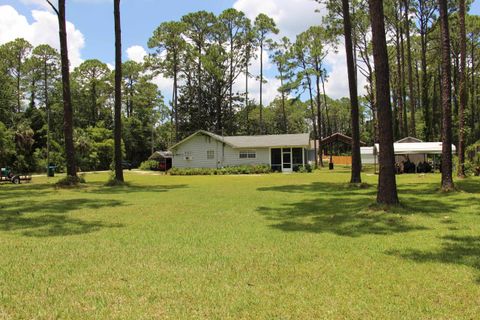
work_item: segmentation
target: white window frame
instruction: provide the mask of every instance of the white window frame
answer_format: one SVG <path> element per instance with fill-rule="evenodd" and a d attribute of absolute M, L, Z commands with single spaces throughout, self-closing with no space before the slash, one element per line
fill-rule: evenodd
<path fill-rule="evenodd" d="M 211 160 L 215 159 L 215 150 L 207 150 L 207 160 Z"/>
<path fill-rule="evenodd" d="M 239 152 L 239 159 L 256 159 L 256 150 L 242 150 L 240 151 Z"/>

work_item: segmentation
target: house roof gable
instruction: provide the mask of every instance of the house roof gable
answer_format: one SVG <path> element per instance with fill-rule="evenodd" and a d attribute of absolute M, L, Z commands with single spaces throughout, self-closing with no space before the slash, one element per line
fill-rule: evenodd
<path fill-rule="evenodd" d="M 293 134 L 271 135 L 247 136 L 225 136 L 223 137 L 204 130 L 200 130 L 169 148 L 170 149 L 175 149 L 182 144 L 199 134 L 203 134 L 209 136 L 234 148 L 257 148 L 280 147 L 308 147 L 310 142 L 310 138 L 308 133 L 302 134 Z"/>

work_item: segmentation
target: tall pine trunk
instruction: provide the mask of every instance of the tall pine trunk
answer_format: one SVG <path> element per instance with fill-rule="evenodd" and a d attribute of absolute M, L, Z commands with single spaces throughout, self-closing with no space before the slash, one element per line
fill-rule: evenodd
<path fill-rule="evenodd" d="M 401 58 L 401 75 L 402 73 L 401 89 L 403 105 L 402 114 L 402 136 L 408 136 L 408 125 L 407 104 L 406 100 L 405 65 L 405 50 L 403 30 L 403 26 L 401 24 L 400 31 L 400 36 Z M 400 4 L 400 20 L 402 17 L 402 4 Z"/>
<path fill-rule="evenodd" d="M 424 131 L 424 137 L 427 142 L 431 139 L 431 132 L 429 103 L 428 90 L 429 84 L 427 70 L 427 36 L 428 29 L 427 22 L 424 17 L 421 21 L 420 31 L 421 51 L 422 88 L 422 99 L 421 99 L 423 110 L 425 126 Z M 424 3 L 420 0 L 420 4 Z"/>
<path fill-rule="evenodd" d="M 174 73 L 173 94 L 173 112 L 174 116 L 175 136 L 175 142 L 179 142 L 179 125 L 178 104 L 178 64 L 179 64 L 177 52 L 174 52 Z"/>
<path fill-rule="evenodd" d="M 310 101 L 311 117 L 313 125 L 314 146 L 315 162 L 315 168 L 319 167 L 318 166 L 318 156 L 321 152 L 317 146 L 317 140 L 319 140 L 319 136 L 316 122 L 316 118 L 314 104 L 312 89 L 312 85 L 310 76 L 308 73 L 306 74 L 308 87 Z M 302 65 L 303 63 L 303 70 L 307 70 L 306 64 L 303 60 Z M 324 155 L 320 154 L 320 158 Z M 318 143 L 319 147 L 320 143 Z"/>
<path fill-rule="evenodd" d="M 452 131 L 451 80 L 451 72 L 450 39 L 449 30 L 447 0 L 438 0 L 440 16 L 441 36 L 442 66 L 442 73 L 441 77 L 442 83 L 442 89 L 441 100 L 443 113 L 442 120 L 443 127 L 442 130 L 442 172 L 441 185 L 442 191 L 451 191 L 454 189 L 454 185 L 452 175 Z"/>
<path fill-rule="evenodd" d="M 474 36 L 472 34 L 471 49 L 471 68 L 470 99 L 470 106 L 471 114 L 470 125 L 471 131 L 473 134 L 475 138 L 476 134 L 476 116 L 475 103 L 476 103 L 475 99 L 476 89 L 475 91 L 476 86 L 475 77 L 475 49 L 476 45 L 474 40 Z"/>
<path fill-rule="evenodd" d="M 410 131 L 410 135 L 414 137 L 416 136 L 416 121 L 415 117 L 416 107 L 416 97 L 414 87 L 413 74 L 412 57 L 411 50 L 410 27 L 410 20 L 409 16 L 410 0 L 404 0 L 405 15 L 404 20 L 405 18 L 405 29 L 407 52 L 408 83 L 409 91 L 410 116 L 410 123 L 409 127 Z"/>
<path fill-rule="evenodd" d="M 45 58 L 43 67 L 44 71 L 44 95 L 45 105 L 47 116 L 47 136 L 46 147 L 47 169 L 49 165 L 50 167 L 50 123 L 51 125 L 50 116 L 50 107 L 49 103 L 48 84 L 48 64 L 46 59 Z"/>
<path fill-rule="evenodd" d="M 69 64 L 66 19 L 66 15 L 65 0 L 58 0 L 58 10 L 50 1 L 46 0 L 56 13 L 58 18 L 61 61 L 62 84 L 64 119 L 64 132 L 65 148 L 66 162 L 67 176 L 76 178 L 77 174 L 75 156 L 75 151 L 73 139 L 73 112 L 70 85 L 70 77 Z"/>
<path fill-rule="evenodd" d="M 260 40 L 260 90 L 259 94 L 260 94 L 259 100 L 260 99 L 259 114 L 260 120 L 259 118 L 260 126 L 260 134 L 264 134 L 263 112 L 263 40 Z"/>
<path fill-rule="evenodd" d="M 321 103 L 320 88 L 320 70 L 318 62 L 317 62 L 315 67 L 316 69 L 315 81 L 317 93 L 316 96 L 317 116 L 318 130 L 319 152 L 319 157 L 320 155 L 319 162 L 320 166 L 322 167 L 324 166 L 323 161 L 322 146 L 321 142 L 322 138 L 322 127 L 325 128 L 322 125 Z"/>
<path fill-rule="evenodd" d="M 246 123 L 246 132 L 248 136 L 250 134 L 249 115 L 249 71 L 250 53 L 249 55 L 250 50 L 248 47 L 247 50 L 246 60 L 245 67 L 245 103 Z"/>
<path fill-rule="evenodd" d="M 396 27 L 396 42 L 395 49 L 396 47 L 397 76 L 397 80 L 396 84 L 397 88 L 396 94 L 398 103 L 398 112 L 395 120 L 398 124 L 398 128 L 394 138 L 403 138 L 403 134 L 404 130 L 403 125 L 404 99 L 403 101 L 403 82 L 401 54 L 401 43 L 400 36 L 401 30 L 399 26 L 400 22 L 397 20 Z"/>
<path fill-rule="evenodd" d="M 359 114 L 358 98 L 356 76 L 352 37 L 352 28 L 350 18 L 349 0 L 342 0 L 343 21 L 347 62 L 347 71 L 348 75 L 351 110 L 352 141 L 352 166 L 350 183 L 361 183 L 361 168 L 360 145 Z"/>
<path fill-rule="evenodd" d="M 286 98 L 285 91 L 283 87 L 284 86 L 284 82 L 283 77 L 284 77 L 283 72 L 283 65 L 280 65 L 280 85 L 282 89 L 281 94 L 282 116 L 283 114 L 283 130 L 285 134 L 288 134 L 288 122 L 286 110 Z"/>
<path fill-rule="evenodd" d="M 462 178 L 465 177 L 465 170 L 464 166 L 465 158 L 465 110 L 467 103 L 467 90 L 466 83 L 467 79 L 466 60 L 466 39 L 465 16 L 465 0 L 459 0 L 459 9 L 460 43 L 460 86 L 459 125 L 459 132 L 458 155 L 458 176 Z"/>
<path fill-rule="evenodd" d="M 114 0 L 115 47 L 115 92 L 114 115 L 114 145 L 115 175 L 115 179 L 120 182 L 124 181 L 122 162 L 122 147 L 121 149 L 122 133 L 121 108 L 122 98 L 122 52 L 121 29 L 120 4 L 120 0 Z"/>
<path fill-rule="evenodd" d="M 328 136 L 332 134 L 331 124 L 330 123 L 329 110 L 325 88 L 325 81 L 323 77 L 323 71 L 322 74 L 321 79 L 323 92 L 324 100 L 325 114 L 327 125 L 327 131 L 326 135 Z"/>
<path fill-rule="evenodd" d="M 390 102 L 389 65 L 384 21 L 383 0 L 369 0 L 370 18 L 371 19 L 373 52 L 375 68 L 376 82 L 376 92 L 378 112 L 379 128 L 379 180 L 377 196 L 377 203 L 385 205 L 394 205 L 399 204 L 396 183 L 395 169 L 394 165 L 395 161 L 393 143 L 392 116 L 392 112 Z"/>

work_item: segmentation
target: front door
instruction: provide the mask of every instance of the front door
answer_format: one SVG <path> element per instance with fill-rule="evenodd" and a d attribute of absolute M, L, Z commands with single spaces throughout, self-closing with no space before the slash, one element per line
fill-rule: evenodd
<path fill-rule="evenodd" d="M 292 172 L 293 168 L 292 161 L 292 152 L 291 148 L 283 148 L 282 151 L 282 172 Z"/>

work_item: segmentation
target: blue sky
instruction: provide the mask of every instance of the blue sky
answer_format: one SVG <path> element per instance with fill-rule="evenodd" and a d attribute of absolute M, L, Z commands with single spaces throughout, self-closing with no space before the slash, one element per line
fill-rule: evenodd
<path fill-rule="evenodd" d="M 145 46 L 154 29 L 163 21 L 176 20 L 186 13 L 199 10 L 207 10 L 218 13 L 227 8 L 232 7 L 234 0 L 178 0 L 174 1 L 142 0 L 122 0 L 123 38 L 125 49 L 134 45 L 141 45 Z M 113 43 L 113 7 L 111 1 L 87 0 L 82 1 L 74 0 L 67 0 L 67 11 L 68 19 L 84 34 L 86 42 L 82 52 L 82 59 L 96 58 L 108 62 L 113 62 L 114 58 Z M 0 0 L 0 5 L 11 5 L 32 23 L 31 10 L 43 8 L 28 1 L 11 0 Z"/>
<path fill-rule="evenodd" d="M 321 13 L 314 13 L 318 5 L 312 0 L 150 0 L 122 0 L 122 18 L 124 59 L 139 57 L 146 48 L 146 44 L 154 29 L 162 22 L 180 19 L 183 14 L 200 10 L 208 10 L 217 14 L 227 8 L 234 7 L 243 11 L 252 19 L 260 12 L 264 12 L 275 19 L 283 35 L 293 37 L 310 26 L 321 22 Z M 96 58 L 113 65 L 114 58 L 113 35 L 113 6 L 111 0 L 67 0 L 67 20 L 71 22 L 69 38 L 72 64 L 77 64 L 86 59 Z M 54 45 L 59 41 L 54 18 L 46 8 L 44 0 L 0 0 L 0 44 L 20 36 L 24 37 L 34 44 L 47 43 Z M 348 84 L 345 80 L 345 61 L 343 48 L 339 48 L 338 54 L 330 54 L 325 61 L 330 72 L 330 78 L 327 84 L 327 94 L 337 98 L 348 95 Z M 267 63 L 266 70 L 268 81 L 266 88 L 266 100 L 270 101 L 277 93 L 278 82 L 275 78 L 275 68 Z M 159 79 L 157 83 L 166 96 L 170 91 L 171 82 L 167 79 Z M 480 0 L 475 0 L 469 13 L 480 14 Z M 256 84 L 252 80 L 253 94 L 255 95 Z M 360 78 L 359 89 L 364 88 Z M 255 65 L 251 68 L 255 70 Z"/>

